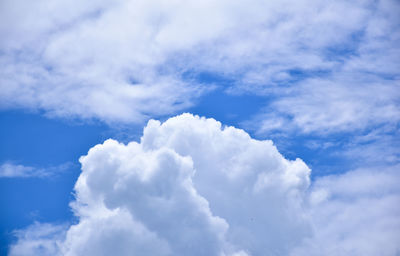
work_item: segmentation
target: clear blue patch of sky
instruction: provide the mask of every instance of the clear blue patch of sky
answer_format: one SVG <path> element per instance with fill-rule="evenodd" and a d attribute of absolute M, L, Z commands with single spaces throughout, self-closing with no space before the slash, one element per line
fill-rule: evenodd
<path fill-rule="evenodd" d="M 24 111 L 6 111 L 0 113 L 0 137 L 1 141 L 0 152 L 0 162 L 9 160 L 26 165 L 32 165 L 45 166 L 62 164 L 78 157 L 83 154 L 87 153 L 88 146 L 93 146 L 109 136 L 108 129 L 105 125 L 96 123 L 90 124 L 87 123 L 81 124 L 55 119 L 49 119 L 39 114 L 23 112 Z"/>
<path fill-rule="evenodd" d="M 311 178 L 314 179 L 320 176 L 341 173 L 347 171 L 351 168 L 351 161 L 342 155 L 336 153 L 342 151 L 344 146 L 348 139 L 342 135 L 333 135 L 328 138 L 322 138 L 317 135 L 306 135 L 294 134 L 283 137 L 274 137 L 272 140 L 284 157 L 292 160 L 298 158 L 302 159 L 312 170 Z"/>
<path fill-rule="evenodd" d="M 238 127 L 238 124 L 243 121 L 247 120 L 252 116 L 258 113 L 258 111 L 268 103 L 270 97 L 264 96 L 260 96 L 253 94 L 230 94 L 225 91 L 234 84 L 234 79 L 217 74 L 208 72 L 195 73 L 193 72 L 187 72 L 183 74 L 185 80 L 192 80 L 198 83 L 216 87 L 195 102 L 194 106 L 187 109 L 184 111 L 203 116 L 216 119 L 226 125 L 230 125 Z"/>
<path fill-rule="evenodd" d="M 218 88 L 207 94 L 207 96 L 200 98 L 193 107 L 187 109 L 187 112 L 210 118 L 216 119 L 224 124 L 238 127 L 239 123 L 248 119 L 257 113 L 259 109 L 265 105 L 267 101 L 265 97 L 253 95 L 236 95 L 226 94 L 223 88 Z"/>
<path fill-rule="evenodd" d="M 72 190 L 80 171 L 79 167 L 77 164 L 75 167 L 67 169 L 53 177 L 48 178 L 0 178 L 0 205 L 1 209 L 0 216 L 0 255 L 5 255 L 8 248 L 11 242 L 15 241 L 12 231 L 16 229 L 23 229 L 37 221 L 41 222 L 60 223 L 72 221 L 73 216 L 68 203 L 73 200 Z"/>

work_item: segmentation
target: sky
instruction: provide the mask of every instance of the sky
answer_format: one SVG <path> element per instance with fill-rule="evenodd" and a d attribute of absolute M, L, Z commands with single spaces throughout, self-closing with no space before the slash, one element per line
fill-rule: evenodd
<path fill-rule="evenodd" d="M 400 2 L 396 0 L 301 0 L 195 1 L 129 0 L 51 1 L 1 0 L 0 8 L 0 255 L 20 256 L 27 255 L 160 255 L 277 256 L 329 255 L 400 256 Z"/>

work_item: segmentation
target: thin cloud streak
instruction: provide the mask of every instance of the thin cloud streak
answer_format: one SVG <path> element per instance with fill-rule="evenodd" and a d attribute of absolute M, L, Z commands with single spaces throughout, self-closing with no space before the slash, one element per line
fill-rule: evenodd
<path fill-rule="evenodd" d="M 45 168 L 40 168 L 18 164 L 15 164 L 11 162 L 6 162 L 0 165 L 0 178 L 29 178 L 36 177 L 41 178 L 52 177 L 72 167 L 72 163 L 65 163 L 57 166 L 53 166 Z"/>

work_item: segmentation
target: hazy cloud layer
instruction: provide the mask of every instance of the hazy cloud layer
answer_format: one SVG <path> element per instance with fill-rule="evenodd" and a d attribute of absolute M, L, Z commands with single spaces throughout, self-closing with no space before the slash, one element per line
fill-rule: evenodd
<path fill-rule="evenodd" d="M 62 255 L 130 255 L 135 252 L 145 255 L 318 255 L 322 252 L 326 255 L 396 255 L 400 249 L 397 242 L 400 236 L 398 173 L 398 166 L 378 170 L 366 169 L 319 178 L 310 186 L 310 169 L 299 159 L 292 161 L 286 160 L 270 141 L 253 140 L 245 131 L 230 127 L 224 127 L 217 121 L 184 114 L 162 123 L 152 120 L 147 124 L 140 142 L 132 142 L 126 145 L 110 140 L 91 148 L 88 154 L 80 159 L 82 172 L 75 186 L 76 199 L 71 205 L 79 221 L 66 229 L 58 226 L 36 224 L 24 231 L 17 232 L 18 242 L 11 247 L 10 255 Z"/>

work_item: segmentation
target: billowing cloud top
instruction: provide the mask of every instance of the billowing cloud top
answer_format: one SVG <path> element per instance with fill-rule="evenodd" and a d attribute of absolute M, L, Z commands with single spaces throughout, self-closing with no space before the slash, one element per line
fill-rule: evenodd
<path fill-rule="evenodd" d="M 244 255 L 285 254 L 294 246 L 299 244 L 302 238 L 310 232 L 308 220 L 304 217 L 303 203 L 305 192 L 309 185 L 310 170 L 301 160 L 289 161 L 281 155 L 271 141 L 260 141 L 252 139 L 245 131 L 230 127 L 223 127 L 216 120 L 203 118 L 189 114 L 184 114 L 168 120 L 164 123 L 152 120 L 147 125 L 140 143 L 134 142 L 125 145 L 110 139 L 92 148 L 86 156 L 81 157 L 82 172 L 75 186 L 76 201 L 71 204 L 80 222 L 71 226 L 63 238 L 53 242 L 57 245 L 49 247 L 64 255 L 130 255 L 135 252 L 144 255 Z M 23 242 L 12 248 L 11 255 L 16 255 L 25 248 Z"/>
<path fill-rule="evenodd" d="M 310 183 L 310 170 L 301 159 L 287 160 L 281 155 L 271 141 L 252 139 L 244 130 L 223 126 L 218 121 L 183 113 L 164 122 L 149 120 L 140 142 L 131 142 L 126 145 L 110 139 L 90 149 L 87 155 L 81 157 L 82 171 L 75 186 L 76 199 L 71 204 L 78 221 L 72 225 L 55 225 L 38 223 L 16 233 L 18 241 L 10 247 L 10 256 L 33 255 L 185 255 L 252 256 L 272 255 L 289 256 L 316 255 L 333 255 L 393 256 L 399 253 L 400 223 L 399 165 L 380 169 L 360 169 L 337 175 L 323 176 Z"/>

